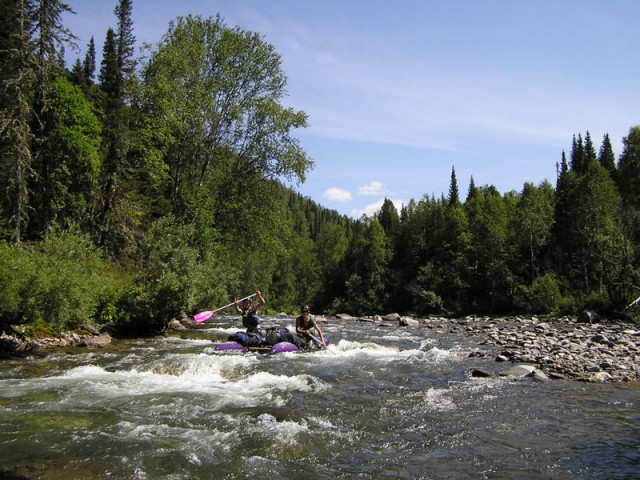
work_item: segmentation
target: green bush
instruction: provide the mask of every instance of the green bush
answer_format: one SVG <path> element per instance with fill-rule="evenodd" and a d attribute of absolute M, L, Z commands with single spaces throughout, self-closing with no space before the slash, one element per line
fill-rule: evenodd
<path fill-rule="evenodd" d="M 223 269 L 213 250 L 201 248 L 202 240 L 199 230 L 191 224 L 183 224 L 170 217 L 164 217 L 154 223 L 145 237 L 142 250 L 144 267 L 137 273 L 134 287 L 123 300 L 119 308 L 117 328 L 128 333 L 139 334 L 159 333 L 171 320 L 200 308 L 210 308 L 216 299 L 228 299 L 226 286 L 231 280 L 227 278 L 229 269 Z"/>
<path fill-rule="evenodd" d="M 122 279 L 116 275 L 87 237 L 71 231 L 55 231 L 50 233 L 46 241 L 30 246 L 17 246 L 3 242 L 0 246 L 0 321 L 5 324 L 21 324 L 31 329 L 45 330 L 56 332 L 77 328 L 81 323 L 108 321 L 110 318 L 102 318 L 101 313 L 110 310 L 106 305 L 118 303 L 117 297 L 122 286 Z"/>
<path fill-rule="evenodd" d="M 545 314 L 559 313 L 562 300 L 559 283 L 554 275 L 548 274 L 536 278 L 530 286 L 521 285 L 517 288 L 514 300 L 517 306 L 521 309 L 530 313 Z"/>
<path fill-rule="evenodd" d="M 431 291 L 420 290 L 416 292 L 415 301 L 417 312 L 420 315 L 424 315 L 429 314 L 438 313 L 442 312 L 443 308 L 443 304 L 442 300 L 435 292 Z"/>
<path fill-rule="evenodd" d="M 576 313 L 577 309 L 577 303 L 574 297 L 570 296 L 562 296 L 558 303 L 558 313 L 565 315 L 571 315 Z"/>
<path fill-rule="evenodd" d="M 600 313 L 607 312 L 611 309 L 611 305 L 607 294 L 603 292 L 591 292 L 584 298 L 583 305 L 584 305 L 583 309 L 595 311 Z"/>

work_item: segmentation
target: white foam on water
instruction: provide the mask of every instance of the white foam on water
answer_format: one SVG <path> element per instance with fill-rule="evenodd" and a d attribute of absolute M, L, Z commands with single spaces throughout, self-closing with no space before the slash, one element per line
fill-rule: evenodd
<path fill-rule="evenodd" d="M 433 388 L 433 387 L 421 393 L 420 397 L 418 400 L 420 405 L 424 410 L 440 412 L 454 410 L 456 407 L 452 398 L 449 389 L 439 388 Z"/>
<path fill-rule="evenodd" d="M 187 347 L 195 346 L 199 346 L 210 345 L 215 342 L 211 340 L 205 339 L 192 339 L 172 337 L 168 337 L 163 340 L 167 343 L 171 344 L 175 344 L 179 346 L 183 345 Z"/>
<path fill-rule="evenodd" d="M 205 395 L 207 407 L 215 410 L 227 406 L 257 406 L 267 404 L 275 406 L 286 406 L 289 392 L 318 392 L 327 389 L 328 385 L 315 377 L 304 374 L 296 375 L 277 375 L 269 372 L 255 371 L 257 357 L 252 355 L 238 356 L 213 356 L 199 354 L 195 355 L 172 355 L 165 365 L 151 365 L 147 371 L 136 368 L 112 371 L 93 365 L 77 367 L 69 370 L 62 375 L 32 381 L 39 384 L 38 389 L 53 388 L 64 393 L 61 403 L 67 406 L 92 406 L 103 403 L 129 401 L 135 397 L 159 395 L 165 398 L 158 407 L 160 412 L 171 411 L 171 408 L 186 408 L 184 398 L 197 394 Z M 149 409 L 156 408 L 150 404 Z"/>
<path fill-rule="evenodd" d="M 395 346 L 383 345 L 373 342 L 362 342 L 350 341 L 342 339 L 333 350 L 339 357 L 348 359 L 363 358 L 370 359 L 378 363 L 386 364 L 387 363 L 400 360 L 413 363 L 447 363 L 459 360 L 465 356 L 464 351 L 456 347 L 449 349 L 444 349 L 433 346 L 434 341 L 430 339 L 422 340 L 418 348 L 402 350 Z"/>
<path fill-rule="evenodd" d="M 215 327 L 206 329 L 206 333 L 211 333 L 223 335 L 230 335 L 234 334 L 239 331 L 244 331 L 244 329 L 241 323 L 240 322 L 238 326 L 230 327 L 222 328 L 224 327 Z"/>
<path fill-rule="evenodd" d="M 299 423 L 291 421 L 278 421 L 274 416 L 265 413 L 258 416 L 254 429 L 254 433 L 267 433 L 273 441 L 281 445 L 293 446 L 297 444 L 296 435 L 310 431 L 305 421 Z"/>
<path fill-rule="evenodd" d="M 409 331 L 401 331 L 394 334 L 388 334 L 380 337 L 382 340 L 395 342 L 411 340 L 409 341 L 419 341 L 424 339 L 424 336 L 419 336 Z"/>
<path fill-rule="evenodd" d="M 258 406 L 267 404 L 271 406 L 281 407 L 286 405 L 288 399 L 282 394 L 293 392 L 321 392 L 329 388 L 327 384 L 315 377 L 304 374 L 291 376 L 273 374 L 266 372 L 257 372 L 228 385 L 224 397 L 220 399 L 218 406 Z"/>

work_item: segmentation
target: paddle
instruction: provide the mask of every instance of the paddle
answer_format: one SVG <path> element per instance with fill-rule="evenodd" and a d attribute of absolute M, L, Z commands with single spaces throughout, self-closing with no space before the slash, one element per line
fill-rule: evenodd
<path fill-rule="evenodd" d="M 193 316 L 196 323 L 201 323 L 207 320 L 217 312 L 235 304 L 237 302 L 241 302 L 247 299 L 250 299 L 258 294 L 254 293 L 224 306 L 211 311 L 207 311 L 201 312 Z"/>
<path fill-rule="evenodd" d="M 308 336 L 322 349 L 326 349 L 326 345 L 324 345 L 322 341 L 313 335 L 309 333 Z"/>

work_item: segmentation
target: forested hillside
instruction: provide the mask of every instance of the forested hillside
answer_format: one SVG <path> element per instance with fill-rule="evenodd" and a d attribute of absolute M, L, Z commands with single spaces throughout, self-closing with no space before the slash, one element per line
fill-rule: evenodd
<path fill-rule="evenodd" d="M 412 200 L 398 212 L 389 199 L 372 218 L 351 219 L 325 208 L 282 184 L 302 185 L 313 163 L 294 135 L 306 126 L 307 114 L 283 105 L 286 83 L 279 54 L 257 33 L 226 25 L 222 16 L 207 18 L 187 15 L 172 22 L 160 42 L 140 59 L 134 53 L 133 0 L 114 1 L 114 29 L 96 33 L 72 67 L 64 64 L 64 53 L 76 40 L 61 20 L 69 8 L 60 0 L 0 0 L 0 176 L 3 188 L 0 218 L 0 324 L 56 331 L 91 322 L 134 333 L 157 333 L 173 318 L 228 303 L 230 298 L 261 290 L 271 311 L 296 312 L 303 302 L 322 312 L 429 314 L 502 313 L 574 314 L 587 307 L 612 315 L 638 315 L 632 303 L 640 294 L 640 126 L 631 127 L 617 159 L 607 135 L 597 152 L 588 131 L 569 140 L 569 157 L 558 151 L 556 185 L 546 182 L 501 194 L 492 186 L 475 186 L 473 179 L 463 199 L 453 170 L 448 195 Z M 97 65 L 96 47 L 102 43 L 102 61 Z"/>

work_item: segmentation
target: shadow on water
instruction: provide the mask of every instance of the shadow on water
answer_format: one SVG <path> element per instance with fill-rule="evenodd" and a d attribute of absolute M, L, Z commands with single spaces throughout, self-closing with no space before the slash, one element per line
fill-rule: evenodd
<path fill-rule="evenodd" d="M 8 470 L 1 468 L 0 469 L 0 479 L 3 480 L 28 480 L 31 478 L 18 473 L 14 470 Z"/>

